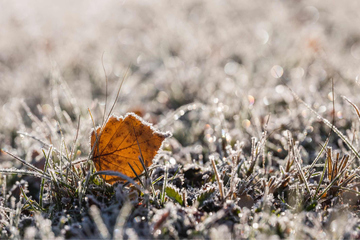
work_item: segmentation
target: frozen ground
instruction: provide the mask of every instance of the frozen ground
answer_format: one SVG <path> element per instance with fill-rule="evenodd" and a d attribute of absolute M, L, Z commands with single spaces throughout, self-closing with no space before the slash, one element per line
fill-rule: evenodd
<path fill-rule="evenodd" d="M 346 97 L 359 107 L 360 18 L 358 1 L 187 1 L 20 1 L 0 1 L 0 148 L 11 153 L 40 168 L 44 167 L 43 148 L 47 154 L 49 144 L 64 152 L 64 144 L 72 150 L 80 116 L 80 125 L 76 145 L 77 159 L 86 158 L 90 151 L 89 137 L 93 125 L 88 110 L 89 108 L 97 125 L 101 123 L 106 93 L 104 68 L 108 79 L 108 106 L 115 100 L 116 90 L 128 69 L 128 74 L 114 112 L 119 116 L 131 111 L 136 111 L 162 131 L 172 131 L 173 137 L 167 140 L 164 149 L 154 161 L 161 164 L 152 171 L 152 181 L 164 176 L 153 186 L 157 192 L 136 192 L 129 186 L 104 187 L 96 178 L 86 182 L 87 191 L 77 190 L 86 183 L 71 182 L 76 189 L 60 191 L 55 180 L 45 181 L 44 204 L 40 209 L 26 195 L 39 203 L 40 178 L 11 174 L 1 179 L 3 188 L 0 201 L 2 237 L 79 238 L 122 237 L 136 238 L 284 238 L 359 238 L 358 159 L 338 134 L 332 133 L 328 145 L 334 150 L 332 158 L 339 171 L 332 176 L 328 168 L 320 185 L 326 155 L 322 153 L 312 173 L 308 167 L 317 157 L 331 130 L 303 104 L 296 100 L 286 85 L 323 117 L 334 123 L 355 148 L 359 149 L 359 119 L 352 106 L 342 96 Z M 0 156 L 0 168 L 29 169 L 3 152 Z M 215 162 L 226 196 L 222 196 L 211 159 Z M 350 157 L 345 170 L 341 172 L 340 160 L 347 153 Z M 170 188 L 174 188 L 185 201 L 174 200 Z M 166 199 L 162 199 L 164 182 L 169 186 Z M 41 141 L 19 134 L 26 132 Z M 252 147 L 253 137 L 260 142 Z M 83 181 L 87 176 L 79 174 L 79 179 Z"/>

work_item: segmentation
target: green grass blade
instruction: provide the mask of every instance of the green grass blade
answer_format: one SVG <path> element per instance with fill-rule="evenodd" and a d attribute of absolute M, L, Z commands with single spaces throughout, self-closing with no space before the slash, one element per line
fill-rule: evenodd
<path fill-rule="evenodd" d="M 328 158 L 326 158 L 325 163 L 321 177 L 319 181 L 319 183 L 317 187 L 316 191 L 313 197 L 313 201 L 315 199 L 320 189 L 322 182 L 324 178 L 327 167 L 327 164 Z"/>

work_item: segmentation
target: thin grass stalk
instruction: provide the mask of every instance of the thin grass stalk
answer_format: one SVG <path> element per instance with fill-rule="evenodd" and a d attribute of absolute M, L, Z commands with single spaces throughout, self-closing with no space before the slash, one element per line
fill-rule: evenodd
<path fill-rule="evenodd" d="M 93 164 L 90 164 L 90 167 L 87 175 L 86 178 L 84 186 L 84 192 L 85 194 L 88 186 L 91 175 L 93 172 L 94 167 Z"/>
<path fill-rule="evenodd" d="M 158 178 L 153 181 L 152 180 L 152 184 L 156 184 L 158 182 L 165 177 L 163 176 L 159 176 Z"/>
<path fill-rule="evenodd" d="M 42 179 L 40 187 L 40 193 L 39 200 L 40 206 L 42 209 L 43 205 L 43 197 L 44 191 L 45 179 Z M 44 172 L 46 172 L 48 167 L 48 163 L 51 155 L 52 155 L 52 148 L 50 148 L 47 156 L 44 150 L 43 153 L 46 159 L 44 167 Z"/>
<path fill-rule="evenodd" d="M 117 102 L 120 94 L 120 92 L 122 88 L 123 83 L 124 83 L 127 78 L 128 74 L 129 74 L 130 66 L 129 66 L 126 71 L 123 77 L 120 85 L 117 92 L 116 97 L 110 110 L 106 120 L 105 122 L 107 122 L 110 117 L 113 110 L 116 105 Z"/>
<path fill-rule="evenodd" d="M 81 189 L 80 189 L 79 190 L 79 201 L 80 207 L 81 209 L 82 203 L 82 196 L 86 194 L 87 189 L 91 174 L 92 174 L 93 169 L 93 165 L 90 165 L 90 168 L 87 174 L 86 178 L 84 182 L 84 185 L 83 185 Z M 80 186 L 81 187 L 82 183 L 81 181 Z M 82 191 L 80 190 L 82 189 L 83 189 Z"/>
<path fill-rule="evenodd" d="M 336 155 L 336 159 L 334 164 L 333 167 L 332 178 L 337 175 L 338 171 L 337 172 L 338 168 L 338 163 L 340 158 L 340 154 L 339 151 Z"/>
<path fill-rule="evenodd" d="M 221 200 L 224 200 L 224 194 L 223 185 L 221 180 L 216 166 L 215 161 L 212 157 L 211 159 L 212 167 L 213 167 L 216 178 L 216 179 L 218 183 L 220 194 Z"/>
<path fill-rule="evenodd" d="M 28 167 L 37 172 L 48 177 L 51 177 L 45 173 L 45 172 L 31 164 L 11 153 L 2 149 L 3 150 L 0 150 L 1 151 L 9 155 L 15 159 L 19 161 Z"/>
<path fill-rule="evenodd" d="M 150 182 L 150 186 L 152 193 L 152 194 L 155 200 L 155 189 L 152 183 L 151 178 L 151 177 L 143 160 L 143 157 L 142 156 L 140 157 L 139 155 L 139 160 L 142 165 L 144 170 L 145 170 L 146 184 L 146 189 L 148 189 L 148 185 L 147 187 L 148 182 Z M 142 154 L 140 149 L 141 156 Z"/>
<path fill-rule="evenodd" d="M 20 198 L 17 204 L 16 205 L 14 220 L 14 226 L 18 229 L 19 224 L 20 220 L 20 216 L 22 212 L 22 201 L 23 203 L 22 195 L 20 195 Z M 16 236 L 16 238 L 20 237 L 18 236 L 20 235 Z"/>
<path fill-rule="evenodd" d="M 128 161 L 128 164 L 135 175 L 136 177 L 139 181 L 143 188 L 146 189 L 145 185 L 143 183 L 138 175 L 130 163 Z"/>
<path fill-rule="evenodd" d="M 59 190 L 60 188 L 58 181 L 55 176 L 53 171 L 51 170 L 49 171 L 53 179 L 53 181 L 56 185 Z"/>
<path fill-rule="evenodd" d="M 65 179 L 65 183 L 68 184 L 68 180 L 69 168 L 66 168 L 66 173 L 65 174 L 66 178 Z"/>
<path fill-rule="evenodd" d="M 82 208 L 82 193 L 83 187 L 81 181 L 79 181 L 78 184 L 79 188 L 78 186 L 78 198 L 80 209 Z"/>
<path fill-rule="evenodd" d="M 70 167 L 71 169 L 71 164 L 72 160 L 70 158 L 68 149 L 65 142 L 65 137 L 64 139 L 62 128 L 61 128 L 59 123 L 58 123 L 60 131 L 61 137 L 61 144 L 63 144 L 65 150 L 66 156 L 70 163 Z M 62 162 L 62 158 L 60 158 L 61 161 L 59 162 Z"/>
<path fill-rule="evenodd" d="M 3 204 L 6 208 L 7 204 L 7 192 L 6 194 L 7 186 L 7 181 L 6 183 L 7 178 L 5 174 L 3 177 L 2 189 L 3 191 L 3 197 L 4 199 Z"/>
<path fill-rule="evenodd" d="M 161 198 L 161 204 L 163 205 L 165 202 L 165 198 L 166 194 L 165 191 L 167 183 L 167 179 L 168 181 L 167 177 L 168 173 L 167 170 L 167 166 L 165 166 L 165 173 L 164 178 L 162 191 Z"/>
<path fill-rule="evenodd" d="M 140 163 L 141 163 L 144 170 L 145 170 L 145 174 L 147 179 L 150 179 L 150 175 L 149 174 L 146 166 L 143 160 L 144 160 L 140 145 L 136 133 L 134 126 L 132 124 L 133 132 L 134 130 L 134 135 L 135 135 L 138 147 L 140 154 L 140 158 L 139 156 Z"/>
<path fill-rule="evenodd" d="M 252 174 L 254 167 L 256 163 L 257 157 L 257 150 L 256 139 L 257 138 L 253 137 L 251 139 L 251 157 L 250 166 L 246 174 L 248 176 L 250 176 Z"/>
<path fill-rule="evenodd" d="M 57 122 L 57 126 L 58 125 L 61 136 L 61 147 L 63 144 L 65 151 L 66 155 L 65 155 L 69 162 L 71 163 L 71 159 L 69 157 L 68 149 L 66 145 L 65 140 L 61 126 L 59 122 Z M 62 162 L 63 159 L 62 158 L 63 155 L 61 153 L 60 161 Z"/>
<path fill-rule="evenodd" d="M 96 147 L 96 146 L 99 147 L 98 144 L 99 139 L 100 141 L 101 130 L 99 134 L 97 134 L 95 121 L 89 108 L 88 109 L 88 110 L 90 117 L 92 121 L 93 126 L 93 130 L 96 138 L 95 139 L 94 145 L 92 147 L 90 152 L 88 156 L 88 159 L 92 159 L 93 154 Z M 99 170 L 101 169 L 96 169 Z"/>
<path fill-rule="evenodd" d="M 104 59 L 104 52 L 103 52 L 101 60 L 102 64 L 103 71 L 105 76 L 105 103 L 103 117 L 102 124 L 100 125 L 104 125 L 105 121 L 106 110 L 107 106 L 108 90 L 108 78 L 104 64 L 103 57 Z"/>
<path fill-rule="evenodd" d="M 316 165 L 316 164 L 320 158 L 322 154 L 327 146 L 329 142 L 329 138 L 327 138 L 327 139 L 322 147 L 320 151 L 312 163 L 309 168 L 309 173 L 310 171 L 310 170 L 314 168 Z"/>
<path fill-rule="evenodd" d="M 236 176 L 236 168 L 237 170 L 236 166 L 238 161 L 233 161 L 233 167 L 230 178 L 229 183 L 230 181 L 230 190 L 226 197 L 226 199 L 229 195 L 232 198 L 231 196 L 233 195 L 232 193 L 234 192 L 235 184 L 235 180 L 234 180 Z"/>
<path fill-rule="evenodd" d="M 356 112 L 357 114 L 358 119 L 360 122 L 360 111 L 358 107 L 350 100 L 344 96 L 343 97 L 344 99 L 350 103 Z"/>
<path fill-rule="evenodd" d="M 80 127 L 80 121 L 81 119 L 79 115 L 78 120 L 77 128 L 75 138 L 73 144 L 73 146 L 71 150 L 70 157 L 71 161 L 75 160 L 72 158 L 75 158 L 75 151 L 76 145 L 78 138 L 79 131 Z"/>
<path fill-rule="evenodd" d="M 319 191 L 323 180 L 326 172 L 327 167 L 327 163 L 328 159 L 327 157 L 326 160 L 323 170 L 321 177 L 319 181 L 319 183 L 316 190 L 314 195 L 312 199 L 313 200 L 315 199 Z"/>
<path fill-rule="evenodd" d="M 63 151 L 63 146 L 62 141 L 63 143 L 62 138 L 63 140 L 63 136 L 61 133 L 60 146 L 60 154 L 61 152 L 60 156 L 60 160 L 59 165 L 60 165 L 60 169 L 63 169 L 63 163 L 62 159 L 63 153 L 62 155 Z M 71 159 L 69 162 L 70 170 L 71 168 Z M 61 174 L 60 178 L 62 181 L 63 176 Z"/>
<path fill-rule="evenodd" d="M 48 180 L 51 180 L 51 177 L 46 175 L 41 174 L 37 172 L 29 170 L 23 170 L 12 168 L 10 169 L 0 169 L 0 173 L 10 175 L 16 174 L 27 175 L 35 177 L 44 178 Z"/>
<path fill-rule="evenodd" d="M 21 186 L 19 186 L 20 190 L 22 194 L 22 195 L 26 201 L 30 205 L 32 209 L 40 211 L 44 211 L 45 210 L 34 201 L 28 198 L 23 189 Z M 33 204 L 34 202 L 35 206 Z"/>
<path fill-rule="evenodd" d="M 305 184 L 307 190 L 310 196 L 311 196 L 311 192 L 306 178 L 305 179 L 305 175 L 301 167 L 299 162 L 298 157 L 295 157 L 296 165 L 298 168 L 299 173 L 300 171 L 300 176 L 302 180 Z"/>
<path fill-rule="evenodd" d="M 182 195 L 183 205 L 184 207 L 188 207 L 187 200 L 187 192 L 184 188 L 182 191 Z"/>
<path fill-rule="evenodd" d="M 332 169 L 333 171 L 332 162 L 332 149 L 330 146 L 327 150 L 327 154 L 328 162 L 327 160 L 328 166 L 328 180 L 331 181 L 332 181 L 332 171 L 333 173 Z"/>
<path fill-rule="evenodd" d="M 340 171 L 341 171 L 345 168 L 350 157 L 350 156 L 346 154 L 346 155 L 343 156 L 343 159 L 341 164 Z"/>
<path fill-rule="evenodd" d="M 145 177 L 148 179 L 150 179 L 150 175 L 145 164 L 143 160 L 144 158 L 143 159 L 142 154 L 140 150 L 141 157 L 140 155 L 138 158 L 145 172 Z"/>
<path fill-rule="evenodd" d="M 145 189 L 141 188 L 131 177 L 129 177 L 126 175 L 119 172 L 117 172 L 108 170 L 106 171 L 98 171 L 93 174 L 93 176 L 100 175 L 116 176 L 121 178 L 129 182 L 135 186 L 140 192 L 145 192 Z"/>

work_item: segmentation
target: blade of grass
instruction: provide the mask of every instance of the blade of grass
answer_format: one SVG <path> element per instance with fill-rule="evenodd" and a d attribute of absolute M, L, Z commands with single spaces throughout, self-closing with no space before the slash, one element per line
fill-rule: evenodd
<path fill-rule="evenodd" d="M 110 110 L 108 114 L 107 118 L 105 122 L 106 123 L 110 117 L 113 111 L 114 107 L 115 107 L 119 97 L 121 89 L 122 89 L 122 86 L 126 79 L 130 69 L 130 66 L 129 66 L 126 71 L 124 75 L 120 85 L 117 92 L 116 97 Z M 102 128 L 102 130 L 104 126 L 103 124 Z"/>
<path fill-rule="evenodd" d="M 13 158 L 19 161 L 28 167 L 36 172 L 41 173 L 39 174 L 44 175 L 50 178 L 50 176 L 45 173 L 45 172 L 31 164 L 11 153 L 2 149 L 0 151 L 9 155 Z"/>
<path fill-rule="evenodd" d="M 342 159 L 343 159 L 339 168 L 339 171 L 341 171 L 345 168 L 350 157 L 349 155 L 345 154 Z"/>
<path fill-rule="evenodd" d="M 4 199 L 3 202 L 3 206 L 6 207 L 7 205 L 7 192 L 6 194 L 7 186 L 7 178 L 5 174 L 3 177 L 2 187 L 3 195 L 2 195 Z"/>
<path fill-rule="evenodd" d="M 81 119 L 79 115 L 78 120 L 77 128 L 75 138 L 73 144 L 72 151 L 71 149 L 70 158 L 72 162 L 74 160 L 73 157 L 75 158 L 74 154 L 76 146 L 76 145 L 78 138 L 79 131 L 80 127 L 80 121 Z"/>
<path fill-rule="evenodd" d="M 300 176 L 302 180 L 305 184 L 307 190 L 310 196 L 311 196 L 311 192 L 306 178 L 305 179 L 305 175 L 301 167 L 299 162 L 298 157 L 295 157 L 295 159 L 296 165 L 300 173 Z"/>
<path fill-rule="evenodd" d="M 161 204 L 163 205 L 165 201 L 165 197 L 166 195 L 165 191 L 167 183 L 167 179 L 168 171 L 167 173 L 167 168 L 165 165 L 165 173 L 164 178 L 162 191 L 161 196 Z"/>
<path fill-rule="evenodd" d="M 139 156 L 139 160 L 142 165 L 142 166 L 145 171 L 145 175 L 147 180 L 146 183 L 146 187 L 148 187 L 147 184 L 149 180 L 150 184 L 151 190 L 154 198 L 155 200 L 155 189 L 152 183 L 150 175 L 144 162 L 142 157 Z M 141 149 L 140 152 L 141 154 Z"/>
<path fill-rule="evenodd" d="M 322 147 L 320 151 L 310 166 L 308 172 L 310 172 L 316 165 L 316 164 L 320 158 L 322 154 L 327 146 L 329 142 L 330 138 L 327 138 L 327 139 Z"/>
<path fill-rule="evenodd" d="M 41 181 L 40 190 L 39 202 L 41 209 L 43 206 L 43 196 L 44 190 L 45 180 L 44 177 Z M 43 153 L 44 155 L 46 160 L 45 163 L 44 168 L 44 172 L 48 171 L 47 170 L 49 160 L 52 153 L 52 148 L 50 148 L 47 156 L 45 152 L 43 149 Z"/>
<path fill-rule="evenodd" d="M 91 162 L 90 167 L 90 168 L 87 174 L 83 188 L 83 192 L 82 195 L 86 194 L 86 193 L 90 179 L 92 173 L 93 173 L 94 166 Z M 81 201 L 80 204 L 81 206 Z"/>
<path fill-rule="evenodd" d="M 45 210 L 40 206 L 37 204 L 38 203 L 28 198 L 23 189 L 20 185 L 19 187 L 21 192 L 24 198 L 30 205 L 34 210 L 43 211 Z"/>
<path fill-rule="evenodd" d="M 328 166 L 328 180 L 331 181 L 332 181 L 333 178 L 332 177 L 333 168 L 332 167 L 332 150 L 330 146 L 327 150 L 327 154 L 328 162 L 327 160 Z"/>
<path fill-rule="evenodd" d="M 16 174 L 27 175 L 42 178 L 44 178 L 48 180 L 52 180 L 51 179 L 50 177 L 39 173 L 34 171 L 27 170 L 23 170 L 12 168 L 14 169 L 9 168 L 11 169 L 0 169 L 0 173 L 5 174 L 11 175 L 12 174 Z"/>
<path fill-rule="evenodd" d="M 358 107 L 350 100 L 344 96 L 342 97 L 349 103 L 350 103 L 356 112 L 358 117 L 359 122 L 360 120 L 360 111 Z"/>
<path fill-rule="evenodd" d="M 336 155 L 336 157 L 334 165 L 333 166 L 332 177 L 333 179 L 334 175 L 336 176 L 338 172 L 338 164 L 340 156 L 340 155 L 339 151 Z"/>
<path fill-rule="evenodd" d="M 313 200 L 314 200 L 318 193 L 320 189 L 322 182 L 324 178 L 327 167 L 327 163 L 328 159 L 326 157 L 326 161 L 324 165 L 323 171 L 321 177 L 319 181 L 319 183 L 316 190 L 314 195 L 312 199 Z"/>
<path fill-rule="evenodd" d="M 136 177 L 139 181 L 143 188 L 146 189 L 146 188 L 138 175 L 130 163 L 128 161 L 128 164 L 135 175 Z"/>
<path fill-rule="evenodd" d="M 121 178 L 129 182 L 135 186 L 140 192 L 145 192 L 145 189 L 141 188 L 134 180 L 126 175 L 119 172 L 117 172 L 108 170 L 106 171 L 98 171 L 93 174 L 93 176 L 100 175 L 116 176 Z"/>
<path fill-rule="evenodd" d="M 71 160 L 69 156 L 69 152 L 65 142 L 65 140 L 62 129 L 59 122 L 57 123 L 60 131 L 61 137 L 61 143 L 64 147 L 66 155 L 65 155 L 70 163 L 70 167 L 71 165 Z M 60 157 L 60 162 L 62 162 L 62 154 Z"/>
<path fill-rule="evenodd" d="M 218 172 L 215 162 L 214 158 L 211 158 L 211 161 L 212 165 L 215 175 L 218 185 L 220 193 L 221 200 L 224 200 L 224 197 L 225 193 L 224 195 L 223 185 Z"/>
<path fill-rule="evenodd" d="M 161 176 L 159 177 L 152 182 L 152 184 L 155 184 L 159 181 L 165 177 L 163 176 Z"/>
<path fill-rule="evenodd" d="M 101 58 L 101 60 L 103 71 L 105 75 L 105 102 L 103 118 L 101 126 L 102 125 L 104 125 L 105 121 L 106 110 L 107 106 L 108 90 L 108 78 L 104 64 L 104 51 Z"/>

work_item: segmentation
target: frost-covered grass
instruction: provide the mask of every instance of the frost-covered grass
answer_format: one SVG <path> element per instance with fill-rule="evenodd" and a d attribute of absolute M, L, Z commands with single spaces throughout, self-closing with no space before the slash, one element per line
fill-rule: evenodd
<path fill-rule="evenodd" d="M 0 169 L 1 175 L 0 216 L 1 238 L 117 238 L 143 239 L 154 238 L 213 238 L 217 239 L 232 238 L 360 238 L 359 199 L 359 125 L 360 87 L 358 82 L 360 54 L 358 1 L 257 1 L 106 1 L 65 1 L 0 2 L 0 104 Z M 97 126 L 102 123 L 106 95 L 105 70 L 108 82 L 108 107 L 114 101 L 118 87 L 128 71 L 114 113 L 120 116 L 133 110 L 161 131 L 170 131 L 174 135 L 168 139 L 148 170 L 150 174 L 141 176 L 141 183 L 136 180 L 111 186 L 104 183 L 94 170 L 91 159 L 89 138 L 93 124 L 90 113 Z"/>

